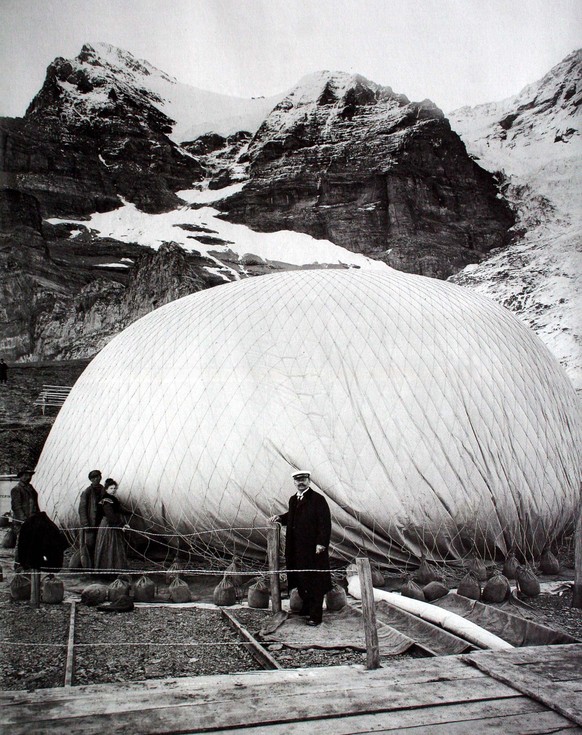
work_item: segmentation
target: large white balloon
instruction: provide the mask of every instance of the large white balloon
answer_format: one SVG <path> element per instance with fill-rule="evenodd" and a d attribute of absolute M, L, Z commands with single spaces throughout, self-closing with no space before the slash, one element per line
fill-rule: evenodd
<path fill-rule="evenodd" d="M 572 520 L 581 478 L 582 423 L 578 398 L 563 371 L 535 335 L 506 310 L 485 298 L 447 283 L 386 269 L 382 271 L 306 270 L 254 278 L 214 288 L 174 301 L 142 318 L 112 340 L 83 372 L 58 416 L 40 458 L 35 483 L 49 515 L 64 525 L 76 526 L 79 491 L 88 484 L 87 471 L 96 468 L 120 481 L 120 499 L 137 507 L 148 522 L 184 534 L 200 534 L 239 553 L 252 555 L 263 549 L 266 518 L 283 510 L 293 489 L 291 473 L 296 468 L 310 469 L 314 486 L 328 497 L 333 517 L 333 556 L 347 559 L 363 548 L 374 558 L 404 561 L 422 553 L 455 559 L 476 548 L 491 555 L 510 546 L 537 553 L 546 541 L 558 537 Z"/>

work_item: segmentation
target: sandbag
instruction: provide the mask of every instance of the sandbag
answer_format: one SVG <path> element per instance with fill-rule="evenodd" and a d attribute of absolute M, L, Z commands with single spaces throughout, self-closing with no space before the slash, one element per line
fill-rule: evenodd
<path fill-rule="evenodd" d="M 289 608 L 291 612 L 300 612 L 303 607 L 303 600 L 299 594 L 297 588 L 293 588 L 289 596 Z"/>
<path fill-rule="evenodd" d="M 425 585 L 433 581 L 437 581 L 438 577 L 437 570 L 429 564 L 424 556 L 421 558 L 421 562 L 418 569 L 413 578 L 419 585 Z"/>
<path fill-rule="evenodd" d="M 170 585 L 174 579 L 178 577 L 183 574 L 184 568 L 184 564 L 176 560 L 170 565 L 170 566 L 166 572 L 165 577 L 166 584 Z"/>
<path fill-rule="evenodd" d="M 169 586 L 169 594 L 172 601 L 176 603 L 185 603 L 191 601 L 191 593 L 187 583 L 178 577 L 176 577 Z"/>
<path fill-rule="evenodd" d="M 88 548 L 86 544 L 82 544 L 79 549 L 80 559 L 80 568 L 89 570 L 92 569 L 92 562 L 90 553 Z"/>
<path fill-rule="evenodd" d="M 2 548 L 8 549 L 12 549 L 16 547 L 17 538 L 17 534 L 14 526 L 10 526 L 4 535 L 2 542 Z"/>
<path fill-rule="evenodd" d="M 53 574 L 48 574 L 43 580 L 41 588 L 41 598 L 42 602 L 50 604 L 61 604 L 64 598 L 64 583 Z"/>
<path fill-rule="evenodd" d="M 68 568 L 72 570 L 78 570 L 82 568 L 81 559 L 81 554 L 80 549 L 76 548 L 73 552 L 69 560 L 68 564 Z"/>
<path fill-rule="evenodd" d="M 224 577 L 214 590 L 213 597 L 214 604 L 220 606 L 230 606 L 237 603 L 235 588 L 230 579 Z"/>
<path fill-rule="evenodd" d="M 240 600 L 242 596 L 241 588 L 244 582 L 244 576 L 241 574 L 239 566 L 239 559 L 235 556 L 232 561 L 225 570 L 224 575 L 224 579 L 229 581 L 235 589 L 236 600 Z"/>
<path fill-rule="evenodd" d="M 477 600 L 481 600 L 481 586 L 479 581 L 475 575 L 469 572 L 462 579 L 457 588 L 457 594 L 470 599 Z"/>
<path fill-rule="evenodd" d="M 110 601 L 114 601 L 120 597 L 129 596 L 131 589 L 131 583 L 126 577 L 120 576 L 109 585 L 109 591 L 108 596 Z"/>
<path fill-rule="evenodd" d="M 151 602 L 155 599 L 156 588 L 155 584 L 151 579 L 144 575 L 143 575 L 134 583 L 134 600 L 141 602 Z"/>
<path fill-rule="evenodd" d="M 506 578 L 511 579 L 516 579 L 516 571 L 519 564 L 518 560 L 513 552 L 509 552 L 505 560 L 503 567 L 503 574 Z"/>
<path fill-rule="evenodd" d="M 268 583 L 263 579 L 261 579 L 249 587 L 247 595 L 248 606 L 251 608 L 262 609 L 268 608 L 269 604 L 270 591 Z"/>
<path fill-rule="evenodd" d="M 88 606 L 96 606 L 106 601 L 108 598 L 109 589 L 104 584 L 94 583 L 85 587 L 81 593 L 81 603 L 82 603 Z"/>
<path fill-rule="evenodd" d="M 347 603 L 347 596 L 343 587 L 336 583 L 333 586 L 331 590 L 326 593 L 325 597 L 326 609 L 329 611 L 338 611 L 344 608 Z"/>
<path fill-rule="evenodd" d="M 529 567 L 524 567 L 520 565 L 517 569 L 516 576 L 517 584 L 520 592 L 524 595 L 530 597 L 534 597 L 540 594 L 540 585 L 539 581 L 533 572 Z"/>
<path fill-rule="evenodd" d="M 487 582 L 484 586 L 481 598 L 483 602 L 496 603 L 501 603 L 509 597 L 511 591 L 508 579 L 504 575 L 497 571 Z"/>
<path fill-rule="evenodd" d="M 408 579 L 401 587 L 401 596 L 407 597 L 418 600 L 424 601 L 425 599 L 424 593 L 422 588 L 414 581 L 412 579 Z"/>
<path fill-rule="evenodd" d="M 472 573 L 480 581 L 486 581 L 488 577 L 487 568 L 484 562 L 481 559 L 473 558 L 469 560 L 467 566 L 467 570 Z"/>
<path fill-rule="evenodd" d="M 559 561 L 556 556 L 552 553 L 549 548 L 543 551 L 541 555 L 540 562 L 540 571 L 544 574 L 551 575 L 555 575 L 559 573 L 560 569 L 560 565 Z"/>
<path fill-rule="evenodd" d="M 68 568 L 72 570 L 91 569 L 92 566 L 90 554 L 88 548 L 85 544 L 81 544 L 81 546 L 73 551 L 68 564 Z"/>
<path fill-rule="evenodd" d="M 448 587 L 440 581 L 432 581 L 423 587 L 423 592 L 424 596 L 427 601 L 431 602 L 445 596 L 449 591 Z"/>
<path fill-rule="evenodd" d="M 15 574 L 10 584 L 10 595 L 12 600 L 17 601 L 25 601 L 30 599 L 31 593 L 31 584 L 30 577 L 26 574 L 20 572 Z"/>
<path fill-rule="evenodd" d="M 376 567 L 372 566 L 371 568 L 372 586 L 376 588 L 383 587 L 385 583 L 385 578 L 381 571 Z"/>

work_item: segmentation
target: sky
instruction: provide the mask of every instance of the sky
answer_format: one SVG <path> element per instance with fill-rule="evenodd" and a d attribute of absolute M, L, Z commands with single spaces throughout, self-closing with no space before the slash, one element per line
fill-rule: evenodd
<path fill-rule="evenodd" d="M 75 58 L 85 42 L 105 42 L 120 47 L 175 77 L 180 82 L 215 92 L 241 97 L 270 96 L 290 89 L 305 75 L 322 69 L 357 73 L 418 101 L 428 97 L 446 112 L 462 106 L 497 101 L 518 93 L 526 85 L 537 80 L 570 53 L 582 46 L 582 2 L 578 0 L 0 0 L 0 115 L 21 116 L 45 79 L 46 68 L 55 57 Z"/>

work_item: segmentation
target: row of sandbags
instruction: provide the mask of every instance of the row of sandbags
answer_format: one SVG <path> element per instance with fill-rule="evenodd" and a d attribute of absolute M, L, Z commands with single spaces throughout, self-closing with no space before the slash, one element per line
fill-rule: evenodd
<path fill-rule="evenodd" d="M 64 598 L 64 583 L 53 574 L 47 574 L 41 581 L 40 587 L 41 601 L 50 604 L 58 604 L 62 602 Z M 12 579 L 10 583 L 10 596 L 13 601 L 28 601 L 31 597 L 31 590 L 32 586 L 31 575 L 25 572 L 17 572 Z"/>

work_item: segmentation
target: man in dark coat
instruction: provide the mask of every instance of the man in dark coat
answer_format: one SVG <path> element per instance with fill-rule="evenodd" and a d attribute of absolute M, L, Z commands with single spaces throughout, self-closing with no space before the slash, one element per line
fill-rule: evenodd
<path fill-rule="evenodd" d="M 35 470 L 24 468 L 17 473 L 20 482 L 11 489 L 11 506 L 13 521 L 13 526 L 16 537 L 15 565 L 19 563 L 18 544 L 18 537 L 23 523 L 34 514 L 39 512 L 38 495 L 37 491 L 31 484 L 31 480 Z"/>
<path fill-rule="evenodd" d="M 289 500 L 289 509 L 286 513 L 269 518 L 270 522 L 278 522 L 287 527 L 286 540 L 286 555 L 288 586 L 290 591 L 296 587 L 303 602 L 300 614 L 310 616 L 306 624 L 314 626 L 322 622 L 322 609 L 324 596 L 332 588 L 328 550 L 331 533 L 331 519 L 329 507 L 325 498 L 310 487 L 310 472 L 303 470 L 299 470 L 293 474 L 296 492 Z"/>
<path fill-rule="evenodd" d="M 94 564 L 94 555 L 98 528 L 104 516 L 103 507 L 100 502 L 105 492 L 103 485 L 101 483 L 102 473 L 98 470 L 92 470 L 88 476 L 90 484 L 81 494 L 79 506 L 79 516 L 81 529 L 80 536 L 80 544 L 83 555 L 86 552 L 89 557 L 83 567 L 87 564 L 92 568 Z"/>

